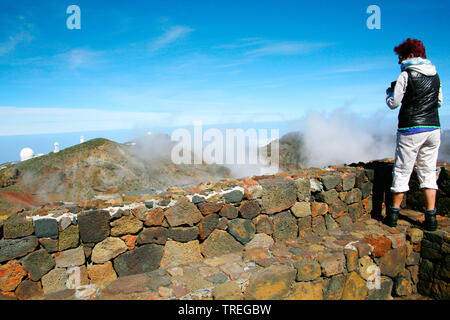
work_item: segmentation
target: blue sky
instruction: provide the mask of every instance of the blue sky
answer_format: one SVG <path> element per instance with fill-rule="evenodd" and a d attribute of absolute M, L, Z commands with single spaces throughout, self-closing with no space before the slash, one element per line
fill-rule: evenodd
<path fill-rule="evenodd" d="M 400 73 L 393 47 L 409 37 L 419 38 L 425 43 L 428 57 L 436 65 L 443 84 L 444 105 L 441 111 L 442 125 L 447 128 L 449 116 L 447 84 L 450 79 L 448 30 L 450 17 L 450 3 L 446 1 L 260 1 L 249 0 L 231 1 L 172 1 L 111 1 L 55 0 L 49 1 L 1 0 L 0 8 L 0 136 L 28 135 L 139 128 L 180 127 L 190 125 L 196 119 L 210 125 L 237 123 L 249 124 L 300 119 L 312 111 L 328 114 L 339 108 L 367 119 L 381 115 L 395 121 L 398 111 L 389 111 L 384 102 L 385 89 Z M 66 28 L 67 8 L 72 3 L 81 8 L 81 30 L 70 30 Z M 368 5 L 377 4 L 381 10 L 381 30 L 369 30 L 366 25 Z"/>

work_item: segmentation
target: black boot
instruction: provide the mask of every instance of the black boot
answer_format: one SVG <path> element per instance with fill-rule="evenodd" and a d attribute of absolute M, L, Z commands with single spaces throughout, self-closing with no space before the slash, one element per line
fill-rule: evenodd
<path fill-rule="evenodd" d="M 436 230 L 438 225 L 436 217 L 436 209 L 432 209 L 434 210 L 426 210 L 425 213 L 425 217 L 424 226 L 426 230 L 430 231 L 434 231 Z"/>
<path fill-rule="evenodd" d="M 391 227 L 396 227 L 399 215 L 400 208 L 389 207 L 386 218 L 385 224 L 386 224 Z"/>

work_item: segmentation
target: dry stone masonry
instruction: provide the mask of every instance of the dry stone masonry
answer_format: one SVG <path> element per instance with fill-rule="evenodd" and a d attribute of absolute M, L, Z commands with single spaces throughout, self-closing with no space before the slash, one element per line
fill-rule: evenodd
<path fill-rule="evenodd" d="M 387 198 L 383 198 L 389 182 L 380 178 L 380 172 L 390 172 L 373 166 L 333 167 L 325 170 L 309 169 L 273 176 L 261 176 L 182 188 L 170 187 L 160 194 L 124 195 L 106 200 L 97 199 L 75 203 L 52 203 L 35 210 L 23 212 L 0 223 L 0 297 L 7 299 L 125 299 L 278 299 L 295 300 L 314 299 L 349 300 L 407 298 L 417 293 L 436 299 L 449 299 L 450 242 L 448 219 L 440 216 L 440 226 L 437 232 L 425 232 L 420 225 L 423 215 L 416 211 L 404 210 L 398 227 L 392 229 L 373 217 L 384 212 Z M 448 174 L 443 167 L 440 176 Z M 448 180 L 441 179 L 440 183 L 448 184 Z"/>

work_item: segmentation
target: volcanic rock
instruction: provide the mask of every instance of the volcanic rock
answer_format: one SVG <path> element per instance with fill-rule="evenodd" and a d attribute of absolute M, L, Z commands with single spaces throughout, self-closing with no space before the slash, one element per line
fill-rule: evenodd
<path fill-rule="evenodd" d="M 274 234 L 273 234 L 275 242 L 280 242 L 288 240 L 294 240 L 297 238 L 298 230 L 297 220 L 295 218 L 289 211 L 284 211 L 275 215 L 273 220 L 274 226 Z"/>
<path fill-rule="evenodd" d="M 124 242 L 124 241 L 119 238 L 112 237 L 108 237 L 101 242 L 95 245 L 94 249 L 92 250 L 92 254 L 91 259 L 94 263 L 101 264 L 106 262 L 110 260 L 127 251 L 128 248 Z"/>
<path fill-rule="evenodd" d="M 56 219 L 48 218 L 41 218 L 34 221 L 34 223 L 35 235 L 40 238 L 57 238 L 58 236 L 58 224 Z"/>
<path fill-rule="evenodd" d="M 211 234 L 204 242 L 200 245 L 203 256 L 208 257 L 220 256 L 226 254 L 236 252 L 240 252 L 244 249 L 243 245 L 236 241 L 228 232 L 221 230 L 215 229 Z"/>
<path fill-rule="evenodd" d="M 4 239 L 0 240 L 0 263 L 16 258 L 21 257 L 33 251 L 39 244 L 38 239 L 34 236 L 28 236 L 28 237 L 17 239 Z"/>
<path fill-rule="evenodd" d="M 152 243 L 164 245 L 166 243 L 168 236 L 168 230 L 167 228 L 159 227 L 152 227 L 144 230 L 140 233 L 137 239 L 138 244 L 143 244 Z"/>
<path fill-rule="evenodd" d="M 186 199 L 178 201 L 175 205 L 166 210 L 165 215 L 168 222 L 171 227 L 179 226 L 185 224 L 186 224 L 192 227 L 193 225 L 201 220 L 202 216 L 201 212 L 197 208 L 197 207 Z"/>
<path fill-rule="evenodd" d="M 103 210 L 95 210 L 81 213 L 77 216 L 80 235 L 81 240 L 86 243 L 96 243 L 101 241 L 108 237 L 110 233 L 110 227 L 109 220 L 110 216 L 108 212 Z"/>
<path fill-rule="evenodd" d="M 20 216 L 9 217 L 4 223 L 3 228 L 3 237 L 7 239 L 11 239 L 25 237 L 33 234 L 34 230 L 32 221 Z"/>
<path fill-rule="evenodd" d="M 45 249 L 41 249 L 31 253 L 21 260 L 21 262 L 24 268 L 29 274 L 31 280 L 36 281 L 40 280 L 42 276 L 48 272 L 55 267 L 55 260 Z"/>
<path fill-rule="evenodd" d="M 262 202 L 262 212 L 270 214 L 280 212 L 289 208 L 296 202 L 297 198 L 297 190 L 294 181 L 282 177 L 276 176 L 276 177 L 264 179 L 260 180 L 259 182 L 263 189 Z"/>
<path fill-rule="evenodd" d="M 131 251 L 126 252 L 120 255 L 114 259 L 114 267 L 119 277 L 152 271 L 158 269 L 160 264 L 161 259 L 163 254 L 163 247 L 159 245 L 151 244 L 146 244 L 135 249 Z"/>

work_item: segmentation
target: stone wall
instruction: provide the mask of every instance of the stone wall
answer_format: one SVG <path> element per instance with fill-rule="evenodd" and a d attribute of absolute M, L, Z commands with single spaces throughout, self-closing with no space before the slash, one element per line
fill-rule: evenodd
<path fill-rule="evenodd" d="M 427 234 L 421 243 L 414 236 L 421 230 L 410 224 L 393 229 L 371 218 L 377 186 L 376 169 L 359 167 L 334 167 L 326 170 L 310 169 L 274 176 L 262 176 L 183 188 L 169 187 L 165 193 L 129 196 L 112 194 L 109 199 L 50 204 L 6 220 L 0 224 L 0 296 L 21 299 L 49 297 L 64 298 L 194 299 L 199 298 L 230 299 L 387 299 L 415 294 L 418 282 L 423 293 L 442 298 L 429 284 L 443 288 L 439 291 L 449 294 L 445 268 L 448 268 L 447 242 L 440 242 L 440 255 L 420 257 L 421 251 L 429 245 L 437 252 Z M 432 263 L 434 272 L 427 271 Z"/>
<path fill-rule="evenodd" d="M 373 190 L 373 215 L 379 216 L 383 214 L 385 207 L 391 205 L 391 197 L 390 188 L 392 184 L 392 173 L 393 161 L 374 161 L 367 163 L 360 163 L 353 165 L 363 167 L 367 169 L 372 170 L 374 187 Z M 443 216 L 450 216 L 450 186 L 449 167 L 448 163 L 438 163 L 437 172 L 437 182 L 439 189 L 437 193 L 436 206 L 438 213 Z M 426 203 L 423 193 L 421 189 L 417 175 L 416 170 L 413 170 L 409 185 L 410 189 L 405 196 L 402 207 L 420 211 L 424 210 Z"/>
<path fill-rule="evenodd" d="M 425 232 L 423 240 L 421 242 L 421 264 L 420 262 L 418 289 L 419 293 L 437 299 L 450 299 L 450 288 L 449 284 L 450 280 L 450 238 L 448 233 L 440 231 L 436 232 Z"/>

